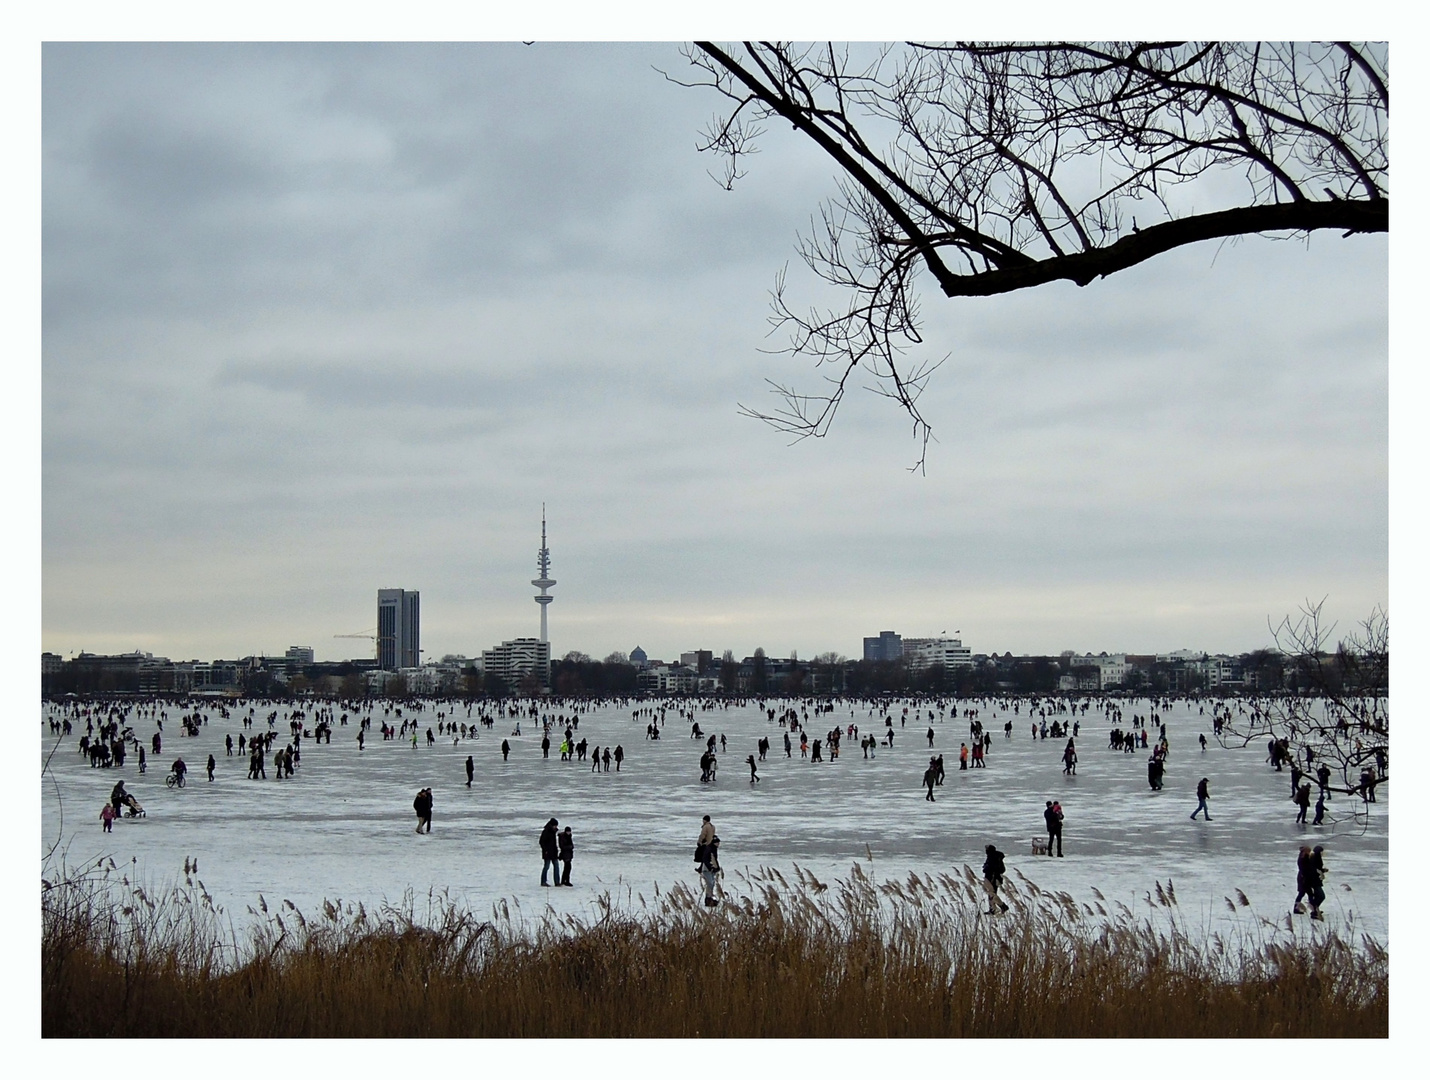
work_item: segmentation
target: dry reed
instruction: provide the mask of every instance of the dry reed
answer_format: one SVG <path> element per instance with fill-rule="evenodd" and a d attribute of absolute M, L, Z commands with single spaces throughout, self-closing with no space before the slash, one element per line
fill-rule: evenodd
<path fill-rule="evenodd" d="M 1176 910 L 1175 892 L 1158 884 L 1155 919 L 1077 902 L 1020 880 L 1007 889 L 1012 911 L 997 918 L 980 914 L 983 892 L 972 872 L 876 883 L 855 865 L 849 878 L 827 885 L 800 869 L 792 883 L 772 869 L 751 874 L 719 910 L 706 910 L 695 891 L 681 884 L 655 897 L 599 898 L 591 917 L 516 915 L 502 902 L 489 920 L 478 919 L 442 894 L 429 894 L 425 918 L 411 896 L 379 910 L 329 901 L 315 918 L 286 902 L 273 911 L 261 897 L 251 927 L 241 935 L 193 875 L 165 890 L 146 889 L 110 867 L 47 881 L 42 900 L 42 1028 L 44 1036 L 173 1036 L 796 1037 L 1300 1036 L 1385 1037 L 1388 1030 L 1388 952 L 1373 939 L 1333 931 L 1298 937 L 1253 916 L 1231 935 L 1189 932 Z"/>

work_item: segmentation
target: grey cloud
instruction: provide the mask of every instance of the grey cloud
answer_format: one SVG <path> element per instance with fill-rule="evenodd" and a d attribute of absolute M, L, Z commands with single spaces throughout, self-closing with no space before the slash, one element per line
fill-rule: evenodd
<path fill-rule="evenodd" d="M 1261 645 L 1266 615 L 1328 590 L 1348 618 L 1387 595 L 1386 246 L 1375 239 L 1197 249 L 1094 285 L 954 304 L 926 295 L 928 356 L 950 356 L 922 399 L 938 436 L 926 476 L 911 476 L 908 425 L 887 402 L 853 392 L 828 439 L 799 444 L 736 414 L 736 403 L 761 404 L 765 376 L 812 386 L 819 374 L 765 349 L 766 293 L 782 263 L 802 289 L 792 239 L 832 185 L 828 166 L 787 131 L 770 130 L 747 178 L 730 193 L 711 183 L 693 145 L 716 100 L 666 83 L 652 65 L 681 66 L 672 46 L 54 45 L 44 48 L 43 634 L 57 647 L 143 641 L 175 655 L 234 653 L 367 626 L 376 584 L 403 580 L 423 589 L 436 651 L 471 650 L 529 628 L 531 562 L 540 502 L 549 503 L 557 565 L 556 646 L 599 654 L 638 641 L 666 655 L 712 626 L 704 646 L 857 650 L 857 638 L 896 619 L 959 624 L 978 648 L 1116 647 Z"/>

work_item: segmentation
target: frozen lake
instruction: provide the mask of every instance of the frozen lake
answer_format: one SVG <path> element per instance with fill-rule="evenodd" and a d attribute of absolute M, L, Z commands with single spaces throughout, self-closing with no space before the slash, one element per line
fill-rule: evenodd
<path fill-rule="evenodd" d="M 1219 924 L 1237 887 L 1267 919 L 1284 920 L 1294 895 L 1296 855 L 1302 842 L 1326 845 L 1328 924 L 1353 916 L 1356 926 L 1388 942 L 1388 784 L 1367 821 L 1354 819 L 1350 798 L 1335 796 L 1323 827 L 1296 826 L 1288 776 L 1268 767 L 1264 745 L 1222 750 L 1212 738 L 1211 716 L 1184 702 L 1162 713 L 1171 741 L 1164 791 L 1152 792 L 1146 780 L 1147 750 L 1128 754 L 1107 749 L 1109 722 L 1091 709 L 1082 720 L 1077 775 L 1062 774 L 1063 739 L 1031 739 L 1026 704 L 1005 739 L 1006 709 L 984 704 L 979 717 L 994 737 L 986 769 L 959 772 L 958 752 L 970 729 L 962 718 L 936 719 L 933 751 L 926 740 L 927 718 L 898 727 L 903 703 L 894 706 L 895 742 L 866 761 L 856 739 L 845 739 L 841 759 L 816 763 L 783 755 L 783 729 L 755 704 L 695 712 L 704 732 L 729 739 L 714 784 L 698 779 L 702 742 L 690 739 L 690 722 L 671 706 L 659 742 L 644 739 L 647 716 L 632 720 L 632 709 L 648 702 L 582 713 L 576 739 L 625 749 L 622 771 L 591 773 L 589 763 L 559 761 L 560 731 L 553 730 L 550 758 L 542 760 L 539 726 L 501 718 L 475 738 L 439 737 L 436 746 L 381 739 L 382 705 L 375 706 L 364 750 L 358 750 L 356 720 L 334 728 L 331 746 L 305 739 L 295 779 L 276 781 L 270 753 L 267 781 L 247 781 L 247 755 L 225 756 L 224 735 L 239 736 L 248 705 L 225 722 L 212 707 L 198 737 L 180 737 L 179 708 L 169 705 L 162 753 L 141 777 L 133 752 L 122 769 L 91 768 L 77 749 L 82 721 L 50 763 L 64 809 L 48 776 L 42 790 L 42 853 L 57 841 L 71 866 L 106 855 L 155 882 L 176 879 L 187 857 L 199 860 L 199 878 L 239 924 L 261 893 L 271 906 L 286 898 L 310 914 L 325 898 L 372 902 L 440 889 L 482 914 L 503 897 L 526 912 L 586 910 L 601 891 L 645 893 L 696 880 L 691 854 L 702 814 L 711 814 L 721 838 L 727 890 L 739 886 L 732 871 L 769 865 L 788 875 L 795 862 L 824 880 L 845 874 L 854 860 L 877 879 L 979 867 L 989 841 L 1007 853 L 1009 866 L 1045 888 L 1091 902 L 1093 887 L 1139 911 L 1155 882 L 1173 880 L 1182 913 L 1193 926 Z M 573 889 L 540 888 L 537 835 L 550 816 L 574 829 Z M 846 703 L 805 722 L 811 741 L 838 723 L 882 734 L 882 713 Z M 1065 811 L 1064 859 L 1031 856 L 1030 839 L 1042 835 L 1044 799 L 1059 799 Z M 100 810 L 120 777 L 146 808 L 147 818 L 117 821 L 110 835 L 101 832 Z M 436 803 L 432 834 L 415 836 L 414 794 L 430 785 Z M 948 776 L 931 804 L 920 781 L 931 753 L 942 752 Z M 1189 821 L 1200 777 L 1210 778 L 1212 822 Z M 772 746 L 753 786 L 744 760 L 764 735 Z M 191 767 L 186 789 L 165 789 L 164 777 L 176 755 Z M 466 705 L 446 704 L 417 713 L 424 736 L 439 707 L 468 723 Z M 288 735 L 286 708 L 280 704 L 275 750 Z M 156 724 L 130 721 L 147 748 Z M 268 707 L 260 706 L 249 734 L 267 730 Z M 42 761 L 54 743 L 42 712 Z M 216 780 L 207 782 L 203 765 L 211 752 L 217 759 Z M 1149 711 L 1143 702 L 1123 705 L 1125 719 Z M 465 787 L 465 758 L 475 758 L 474 785 Z M 511 741 L 510 761 L 501 760 L 502 738 Z"/>

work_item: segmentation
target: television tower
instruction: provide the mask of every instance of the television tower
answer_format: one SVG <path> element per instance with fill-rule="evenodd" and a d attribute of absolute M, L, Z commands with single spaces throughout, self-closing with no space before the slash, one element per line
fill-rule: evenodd
<path fill-rule="evenodd" d="M 553 601 L 554 597 L 547 595 L 547 590 L 557 582 L 549 577 L 550 561 L 549 550 L 547 546 L 545 510 L 543 502 L 542 513 L 542 539 L 538 557 L 539 578 L 531 581 L 532 585 L 537 587 L 542 591 L 534 599 L 540 607 L 540 641 L 544 643 L 548 642 L 547 606 Z"/>

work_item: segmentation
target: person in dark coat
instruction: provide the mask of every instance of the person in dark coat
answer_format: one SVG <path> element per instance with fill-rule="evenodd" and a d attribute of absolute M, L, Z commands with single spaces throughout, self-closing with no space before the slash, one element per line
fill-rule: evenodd
<path fill-rule="evenodd" d="M 720 843 L 718 836 L 713 836 L 709 842 L 700 845 L 699 875 L 701 879 L 704 893 L 703 904 L 708 907 L 716 907 L 719 903 L 716 894 L 718 880 L 722 873 L 718 858 L 718 851 Z"/>
<path fill-rule="evenodd" d="M 1303 845 L 1298 852 L 1296 881 L 1297 891 L 1292 910 L 1294 914 L 1305 914 L 1305 909 L 1302 903 L 1303 898 L 1310 894 L 1309 875 L 1310 860 L 1312 855 L 1311 847 Z"/>
<path fill-rule="evenodd" d="M 213 782 L 216 765 L 216 759 L 211 753 L 207 760 L 207 778 L 209 782 Z"/>
<path fill-rule="evenodd" d="M 558 854 L 562 869 L 558 885 L 571 887 L 570 871 L 574 850 L 574 844 L 571 827 L 567 825 L 558 835 Z"/>
<path fill-rule="evenodd" d="M 1299 808 L 1296 823 L 1305 824 L 1310 807 L 1310 791 L 1312 786 L 1308 783 L 1304 783 L 1297 789 L 1294 799 Z"/>
<path fill-rule="evenodd" d="M 550 869 L 558 885 L 560 884 L 558 860 L 559 856 L 558 835 L 558 820 L 553 817 L 547 823 L 540 834 L 539 843 L 543 861 L 540 884 L 544 887 L 548 887 L 547 874 Z"/>
<path fill-rule="evenodd" d="M 1198 813 L 1202 813 L 1206 821 L 1211 821 L 1207 804 L 1209 796 L 1208 779 L 1203 778 L 1199 781 L 1196 793 L 1198 800 L 1198 805 L 1191 815 L 1191 819 L 1194 821 Z"/>
<path fill-rule="evenodd" d="M 467 780 L 466 781 L 466 787 L 471 787 L 474 774 L 474 758 L 470 755 L 466 758 L 465 767 Z"/>
<path fill-rule="evenodd" d="M 510 745 L 508 740 L 503 739 L 501 749 L 503 760 L 507 761 L 510 750 Z"/>
<path fill-rule="evenodd" d="M 1062 857 L 1062 825 L 1063 817 L 1060 806 L 1055 806 L 1051 800 L 1047 800 L 1044 815 L 1048 835 L 1047 856 L 1053 857 L 1055 844 L 1057 857 Z"/>
<path fill-rule="evenodd" d="M 1008 911 L 1010 907 L 997 896 L 1005 873 L 1005 856 L 994 845 L 990 844 L 985 847 L 986 857 L 983 866 L 984 886 L 989 896 L 989 907 L 988 914 L 995 914 L 995 903 L 1002 912 Z"/>
<path fill-rule="evenodd" d="M 937 773 L 932 765 L 925 772 L 923 776 L 923 783 L 927 790 L 926 795 L 926 801 L 936 801 L 934 796 L 933 791 L 937 778 Z"/>
<path fill-rule="evenodd" d="M 754 755 L 748 755 L 746 761 L 749 766 L 751 775 L 750 780 L 751 784 L 759 782 L 756 769 L 756 760 Z"/>
<path fill-rule="evenodd" d="M 1325 893 L 1323 884 L 1326 873 L 1322 855 L 1324 847 L 1318 844 L 1313 850 L 1307 865 L 1307 876 L 1308 894 L 1311 906 L 1310 916 L 1314 920 L 1325 921 L 1321 909 L 1325 899 Z"/>
<path fill-rule="evenodd" d="M 413 806 L 418 818 L 418 823 L 415 831 L 419 833 L 426 832 L 430 835 L 433 803 L 432 791 L 429 787 L 420 790 L 414 800 Z"/>

